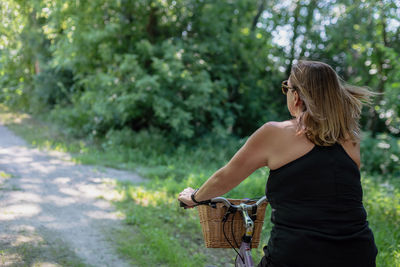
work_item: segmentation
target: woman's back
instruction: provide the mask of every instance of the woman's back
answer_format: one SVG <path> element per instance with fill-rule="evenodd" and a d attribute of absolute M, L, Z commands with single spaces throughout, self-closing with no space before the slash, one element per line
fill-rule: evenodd
<path fill-rule="evenodd" d="M 365 210 L 362 204 L 362 192 L 358 164 L 349 155 L 339 143 L 332 146 L 317 146 L 297 135 L 291 135 L 290 123 L 285 122 L 277 124 L 280 142 L 275 145 L 281 144 L 282 150 L 293 148 L 292 154 L 297 154 L 301 156 L 288 161 L 283 155 L 291 154 L 289 151 L 276 152 L 276 157 L 271 157 L 271 161 L 281 166 L 271 169 L 266 188 L 266 194 L 272 208 L 271 220 L 274 224 L 266 254 L 266 259 L 271 262 L 267 266 L 364 266 L 375 266 L 376 249 L 372 233 L 368 227 Z M 286 124 L 289 127 L 278 127 Z"/>

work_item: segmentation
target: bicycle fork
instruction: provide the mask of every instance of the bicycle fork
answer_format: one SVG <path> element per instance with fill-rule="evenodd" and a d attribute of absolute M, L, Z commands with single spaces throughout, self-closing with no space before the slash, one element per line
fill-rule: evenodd
<path fill-rule="evenodd" d="M 243 203 L 239 205 L 243 206 L 242 207 L 242 213 L 244 221 L 246 231 L 242 239 L 242 242 L 239 250 L 239 254 L 237 258 L 236 257 L 235 267 L 254 267 L 254 263 L 251 254 L 251 242 L 253 234 L 254 227 L 254 223 L 252 219 L 250 217 Z"/>

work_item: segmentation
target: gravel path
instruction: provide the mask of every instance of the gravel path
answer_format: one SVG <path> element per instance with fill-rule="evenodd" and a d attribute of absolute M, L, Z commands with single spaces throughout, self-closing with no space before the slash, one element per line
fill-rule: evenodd
<path fill-rule="evenodd" d="M 138 175 L 128 172 L 105 168 L 100 169 L 90 166 L 78 165 L 69 160 L 69 156 L 63 153 L 47 152 L 31 148 L 20 138 L 16 136 L 4 126 L 0 125 L 0 266 L 119 266 L 132 266 L 118 256 L 110 241 L 112 231 L 123 227 L 121 219 L 107 200 L 112 191 L 112 183 L 106 183 L 115 179 L 136 182 L 144 181 Z"/>

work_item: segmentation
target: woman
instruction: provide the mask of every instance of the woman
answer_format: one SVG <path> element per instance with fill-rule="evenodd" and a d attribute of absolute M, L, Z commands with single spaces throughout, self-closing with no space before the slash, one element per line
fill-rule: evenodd
<path fill-rule="evenodd" d="M 373 235 L 366 219 L 366 212 L 362 203 L 362 190 L 360 180 L 360 145 L 358 120 L 361 112 L 362 102 L 367 100 L 372 93 L 365 89 L 344 85 L 331 67 L 321 62 L 309 61 L 301 61 L 292 67 L 289 79 L 282 84 L 282 89 L 287 98 L 287 106 L 294 119 L 281 122 L 268 122 L 256 131 L 226 165 L 215 173 L 197 190 L 188 187 L 179 194 L 179 200 L 192 207 L 199 202 L 225 194 L 236 186 L 258 168 L 265 166 L 271 168 L 266 187 L 266 195 L 272 209 L 271 219 L 273 226 L 268 244 L 264 249 L 265 255 L 258 266 L 282 266 L 365 267 L 375 266 L 375 260 L 377 253 Z"/>

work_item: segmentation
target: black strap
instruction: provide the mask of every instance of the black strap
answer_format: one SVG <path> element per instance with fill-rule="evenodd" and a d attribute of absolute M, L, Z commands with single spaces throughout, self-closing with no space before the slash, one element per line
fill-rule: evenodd
<path fill-rule="evenodd" d="M 201 205 L 208 204 L 212 201 L 211 200 L 201 201 L 200 202 L 195 199 L 195 195 L 199 189 L 196 189 L 196 191 L 195 189 L 191 195 L 191 197 L 192 201 L 198 205 Z"/>

